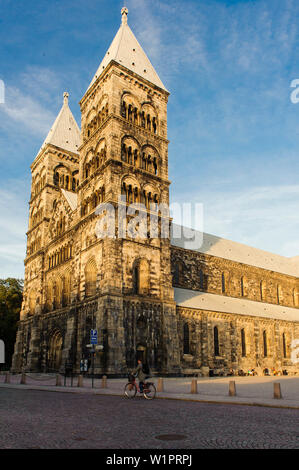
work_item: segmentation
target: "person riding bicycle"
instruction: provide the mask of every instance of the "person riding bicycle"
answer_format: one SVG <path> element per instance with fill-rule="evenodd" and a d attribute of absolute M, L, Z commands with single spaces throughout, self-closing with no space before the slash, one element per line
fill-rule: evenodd
<path fill-rule="evenodd" d="M 132 371 L 132 374 L 136 376 L 138 378 L 139 382 L 139 387 L 141 394 L 143 391 L 143 387 L 145 379 L 150 375 L 148 374 L 146 375 L 144 371 L 145 369 L 143 365 L 141 360 L 139 359 L 137 362 L 138 364 L 136 368 Z"/>

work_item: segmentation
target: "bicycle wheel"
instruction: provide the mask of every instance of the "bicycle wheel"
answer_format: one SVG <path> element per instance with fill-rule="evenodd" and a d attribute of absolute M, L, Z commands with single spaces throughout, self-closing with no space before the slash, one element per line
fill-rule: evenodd
<path fill-rule="evenodd" d="M 154 384 L 152 383 L 149 383 L 145 384 L 143 392 L 145 398 L 148 399 L 154 399 L 156 394 L 156 389 Z"/>
<path fill-rule="evenodd" d="M 134 398 L 137 392 L 137 388 L 135 384 L 131 383 L 127 383 L 125 387 L 124 392 L 127 398 Z"/>

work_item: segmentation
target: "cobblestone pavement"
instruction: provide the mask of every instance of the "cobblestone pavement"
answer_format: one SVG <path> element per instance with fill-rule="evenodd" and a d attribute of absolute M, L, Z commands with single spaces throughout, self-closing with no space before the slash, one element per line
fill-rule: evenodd
<path fill-rule="evenodd" d="M 299 410 L 188 402 L 169 400 L 158 400 L 148 401 L 141 397 L 130 400 L 122 397 L 29 390 L 1 389 L 0 390 L 0 449 L 127 449 L 251 449 L 299 449 Z M 157 436 L 166 434 L 177 434 L 185 436 L 184 440 L 172 441 L 158 441 Z"/>

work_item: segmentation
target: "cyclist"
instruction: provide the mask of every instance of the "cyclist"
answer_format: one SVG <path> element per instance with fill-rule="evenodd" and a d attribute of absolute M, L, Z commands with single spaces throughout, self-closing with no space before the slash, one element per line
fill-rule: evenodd
<path fill-rule="evenodd" d="M 139 381 L 139 385 L 140 393 L 144 392 L 143 391 L 143 387 L 146 376 L 143 371 L 143 367 L 142 362 L 140 359 L 136 362 L 138 363 L 136 368 L 131 373 L 137 377 Z"/>

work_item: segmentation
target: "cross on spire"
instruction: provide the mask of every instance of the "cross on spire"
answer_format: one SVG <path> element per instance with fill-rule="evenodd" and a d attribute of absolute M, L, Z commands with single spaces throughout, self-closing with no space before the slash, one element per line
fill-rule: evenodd
<path fill-rule="evenodd" d="M 68 104 L 69 93 L 68 92 L 64 92 L 63 96 L 64 100 L 64 104 Z"/>
<path fill-rule="evenodd" d="M 127 24 L 127 20 L 128 10 L 125 6 L 121 9 L 122 20 L 122 24 Z"/>

